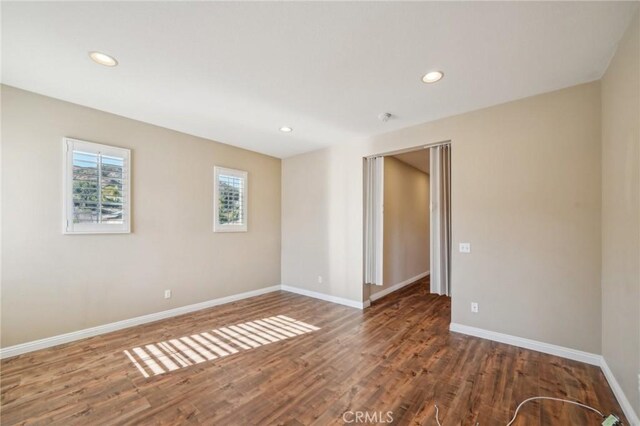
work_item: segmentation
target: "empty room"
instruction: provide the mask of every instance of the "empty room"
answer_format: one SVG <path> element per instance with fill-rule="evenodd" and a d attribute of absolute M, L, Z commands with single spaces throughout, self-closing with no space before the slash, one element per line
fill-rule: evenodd
<path fill-rule="evenodd" d="M 531 2 L 271 1 L 0 2 L 0 425 L 285 425 L 640 426 L 640 1 Z"/>

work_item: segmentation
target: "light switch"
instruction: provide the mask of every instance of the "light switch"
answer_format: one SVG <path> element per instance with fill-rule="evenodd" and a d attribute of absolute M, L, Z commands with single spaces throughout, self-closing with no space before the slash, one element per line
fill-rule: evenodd
<path fill-rule="evenodd" d="M 459 243 L 459 252 L 462 253 L 470 253 L 471 251 L 471 247 L 470 243 Z"/>

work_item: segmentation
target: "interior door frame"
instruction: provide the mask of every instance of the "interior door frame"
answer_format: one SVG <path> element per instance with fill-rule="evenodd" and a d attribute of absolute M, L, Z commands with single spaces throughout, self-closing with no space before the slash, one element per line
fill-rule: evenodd
<path fill-rule="evenodd" d="M 449 145 L 450 147 L 451 165 L 453 156 L 452 151 L 452 139 L 442 141 L 414 146 L 395 150 L 387 151 L 380 153 L 368 155 L 363 157 L 362 166 L 362 174 L 365 179 L 365 160 L 369 158 L 380 157 L 380 156 L 384 157 L 431 148 L 436 146 Z M 362 237 L 362 248 L 363 252 L 362 275 L 363 287 L 366 283 L 364 278 L 365 274 L 365 239 L 366 232 L 364 219 L 367 213 L 367 206 L 365 198 L 365 187 L 366 183 L 363 179 L 363 195 L 362 199 L 363 207 L 363 215 L 362 228 L 363 232 Z M 453 274 L 453 268 L 451 267 L 452 259 L 452 255 L 450 258 L 450 265 L 451 269 L 450 274 L 450 281 Z M 430 229 L 430 253 L 431 251 L 431 247 L 433 235 L 431 228 Z M 451 210 L 453 210 L 453 201 L 451 198 Z M 384 232 L 384 219 L 382 222 L 383 234 Z M 451 224 L 452 235 L 453 233 L 453 221 Z M 452 179 L 452 172 L 453 168 L 451 166 L 451 181 Z M 450 251 L 453 253 L 453 246 Z M 381 184 L 384 185 L 384 179 Z M 430 210 L 431 208 L 431 199 L 430 201 Z M 453 244 L 453 235 L 452 237 L 452 246 Z M 371 292 L 368 288 L 367 291 Z"/>
<path fill-rule="evenodd" d="M 452 140 L 444 140 L 438 142 L 426 144 L 400 149 L 390 151 L 386 151 L 382 153 L 375 154 L 364 156 L 363 159 L 367 159 L 370 158 L 383 156 L 384 157 L 396 155 L 409 152 L 417 151 L 443 145 L 447 145 L 447 144 L 451 145 Z"/>

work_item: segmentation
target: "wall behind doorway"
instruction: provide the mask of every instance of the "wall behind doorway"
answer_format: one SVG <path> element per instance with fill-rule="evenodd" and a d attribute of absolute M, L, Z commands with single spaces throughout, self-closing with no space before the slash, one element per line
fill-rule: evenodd
<path fill-rule="evenodd" d="M 373 138 L 341 144 L 283 160 L 282 236 L 283 282 L 355 301 L 361 301 L 368 297 L 369 286 L 363 285 L 363 157 L 451 140 L 452 154 L 452 322 L 594 353 L 601 352 L 600 229 L 601 189 L 600 158 L 600 82 L 592 82 L 379 135 Z M 471 242 L 471 254 L 461 254 L 456 249 L 459 242 Z M 331 280 L 315 284 L 316 271 L 327 271 Z M 480 313 L 470 312 L 470 302 L 480 303 Z M 285 182 L 299 182 L 305 184 L 290 185 Z M 313 215 L 306 214 L 313 207 Z"/>
<path fill-rule="evenodd" d="M 385 160 L 384 171 L 384 213 L 383 286 L 371 286 L 371 294 L 379 293 L 399 284 L 423 274 L 429 270 L 430 256 L 429 176 L 427 174 L 393 157 L 387 156 Z"/>

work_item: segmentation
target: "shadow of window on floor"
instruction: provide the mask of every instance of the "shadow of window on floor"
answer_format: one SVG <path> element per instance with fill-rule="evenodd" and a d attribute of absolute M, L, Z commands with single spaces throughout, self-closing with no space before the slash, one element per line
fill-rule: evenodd
<path fill-rule="evenodd" d="M 145 378 L 162 374 L 200 363 L 213 360 L 276 342 L 319 330 L 316 326 L 282 315 L 270 317 L 223 327 L 208 331 L 165 341 L 132 348 L 123 352 Z"/>

